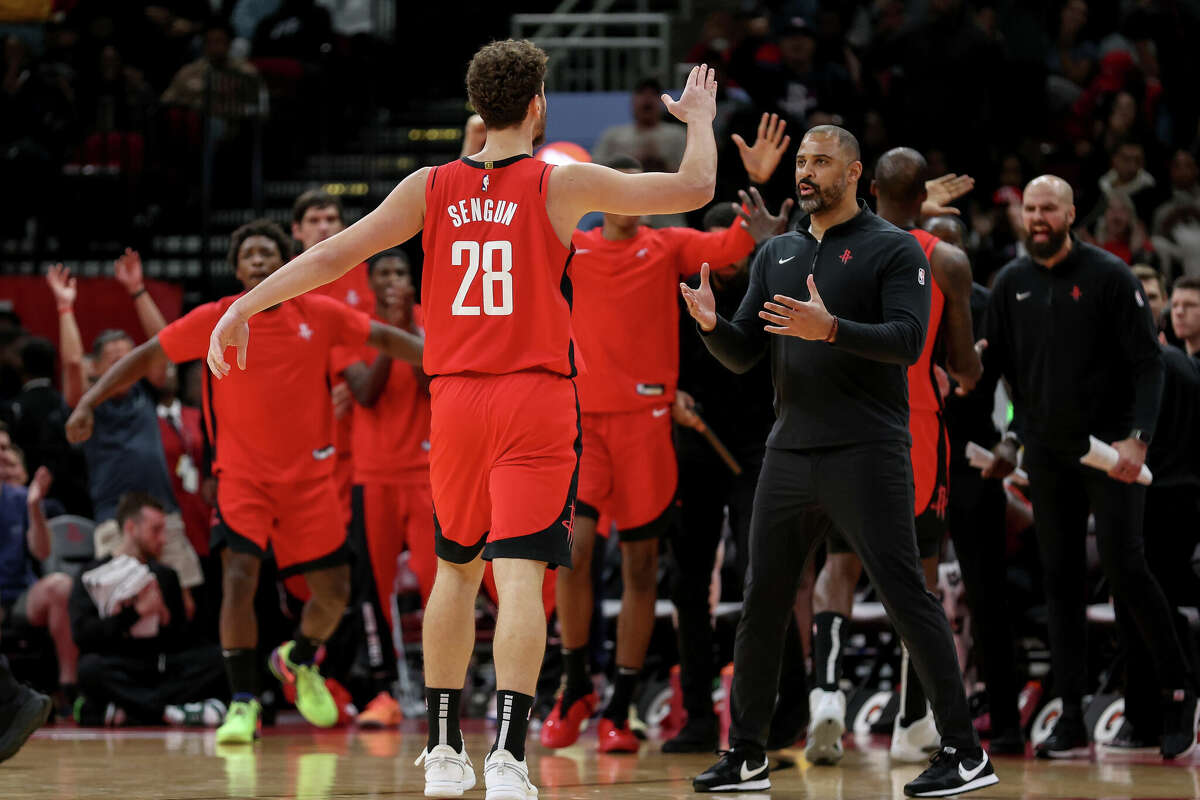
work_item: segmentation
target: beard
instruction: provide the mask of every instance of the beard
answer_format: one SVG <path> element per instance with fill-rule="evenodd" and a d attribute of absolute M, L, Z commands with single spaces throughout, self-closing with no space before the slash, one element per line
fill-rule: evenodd
<path fill-rule="evenodd" d="M 1038 259 L 1045 259 L 1054 256 L 1063 247 L 1068 235 L 1068 230 L 1065 228 L 1060 230 L 1049 229 L 1047 241 L 1041 242 L 1035 241 L 1031 233 L 1028 238 L 1026 244 L 1031 255 Z"/>
<path fill-rule="evenodd" d="M 806 213 L 811 214 L 826 211 L 837 206 L 843 198 L 846 190 L 846 184 L 844 180 L 836 184 L 823 188 L 814 183 L 807 181 L 803 181 L 797 184 L 797 197 L 799 207 Z M 813 193 L 807 196 L 801 195 L 799 191 L 800 186 L 806 186 L 813 188 Z"/>

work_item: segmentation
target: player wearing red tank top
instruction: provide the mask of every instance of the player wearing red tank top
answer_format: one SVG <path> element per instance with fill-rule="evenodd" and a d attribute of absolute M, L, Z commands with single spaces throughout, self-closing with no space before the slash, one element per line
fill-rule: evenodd
<path fill-rule="evenodd" d="M 342 619 L 350 591 L 346 529 L 332 483 L 332 409 L 326 381 L 333 347 L 367 344 L 409 362 L 420 362 L 421 338 L 383 324 L 326 297 L 308 296 L 276 304 L 251 322 L 256 344 L 256 368 L 219 383 L 206 382 L 204 414 L 214 445 L 214 473 L 218 479 L 214 548 L 222 547 L 223 585 L 220 632 L 233 701 L 216 738 L 220 744 L 251 744 L 258 735 L 258 632 L 254 609 L 260 562 L 270 548 L 282 575 L 303 575 L 311 594 L 303 610 L 296 638 L 273 651 L 269 666 L 282 682 L 295 685 L 297 709 L 316 726 L 330 727 L 338 721 L 338 709 L 317 668 L 317 652 Z M 82 398 L 67 423 L 68 438 L 80 442 L 91 435 L 92 408 L 166 359 L 182 364 L 205 354 L 212 327 L 238 298 L 228 297 L 192 310 L 114 364 Z M 243 226 L 233 233 L 230 260 L 239 280 L 248 291 L 284 265 L 292 244 L 279 226 L 261 219 Z"/>
<path fill-rule="evenodd" d="M 926 198 L 924 178 L 927 167 L 923 156 L 908 148 L 894 148 L 879 157 L 870 191 L 877 197 L 879 217 L 911 232 L 921 245 L 932 271 L 930 316 L 921 356 L 907 371 L 910 411 L 911 457 L 915 488 L 914 512 L 918 546 L 927 588 L 936 592 L 941 546 L 946 534 L 945 514 L 948 490 L 949 443 L 942 415 L 942 396 L 935 377 L 935 365 L 944 359 L 949 373 L 959 382 L 959 391 L 968 392 L 982 375 L 982 363 L 975 349 L 970 308 L 972 272 L 964 251 L 918 228 L 922 204 Z M 814 597 L 814 623 L 819 633 L 813 641 L 841 646 L 833 640 L 844 637 L 862 564 L 845 540 L 833 535 L 828 542 L 829 555 L 817 581 Z M 892 759 L 923 762 L 940 741 L 928 703 L 905 650 L 902 660 L 900 711 L 896 718 L 891 747 Z M 814 652 L 815 659 L 829 654 Z"/>
<path fill-rule="evenodd" d="M 501 601 L 493 652 L 496 667 L 498 728 L 496 744 L 483 765 L 490 798 L 535 799 L 524 756 L 527 720 L 545 647 L 545 620 L 540 589 L 546 566 L 568 565 L 580 442 L 570 318 L 570 240 L 579 219 L 589 210 L 622 214 L 680 213 L 709 202 L 715 184 L 715 77 L 705 65 L 693 69 L 678 102 L 663 95 L 668 110 L 687 125 L 687 148 L 678 172 L 630 175 L 593 164 L 548 165 L 532 161 L 533 144 L 544 135 L 547 109 L 544 84 L 547 55 L 530 43 L 509 40 L 486 45 L 473 58 L 467 73 L 468 96 L 487 127 L 487 142 L 479 153 L 443 167 L 421 169 L 406 178 L 373 213 L 302 255 L 234 304 L 213 330 L 208 364 L 219 378 L 230 374 L 226 348 L 236 347 L 238 367 L 244 368 L 248 339 L 247 321 L 261 310 L 333 280 L 374 253 L 400 244 L 424 229 L 422 300 L 426 331 L 425 372 L 433 377 L 430 472 L 437 528 L 438 571 L 426 611 L 424 644 L 429 740 L 420 760 L 426 765 L 426 796 L 458 796 L 476 781 L 458 729 L 458 703 L 474 640 L 474 602 L 486 559 L 492 560 Z"/>

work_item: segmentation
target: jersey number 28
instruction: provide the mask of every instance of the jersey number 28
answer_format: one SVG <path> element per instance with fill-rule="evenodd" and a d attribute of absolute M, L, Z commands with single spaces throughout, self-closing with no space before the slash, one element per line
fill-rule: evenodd
<path fill-rule="evenodd" d="M 505 316 L 513 314 L 512 267 L 513 262 L 511 241 L 489 241 L 481 243 L 473 240 L 454 241 L 451 247 L 451 262 L 453 266 L 466 266 L 465 272 L 452 305 L 452 316 L 477 316 L 481 314 L 480 306 L 463 304 L 482 264 L 482 314 L 490 316 Z"/>

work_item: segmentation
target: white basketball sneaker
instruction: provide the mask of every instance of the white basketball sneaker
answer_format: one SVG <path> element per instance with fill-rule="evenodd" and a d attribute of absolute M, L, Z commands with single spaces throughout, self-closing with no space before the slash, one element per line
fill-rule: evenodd
<path fill-rule="evenodd" d="M 459 797 L 475 786 L 476 779 L 472 763 L 466 752 L 464 742 L 462 752 L 456 752 L 451 746 L 443 744 L 435 746 L 432 751 L 424 750 L 413 764 L 420 766 L 423 762 L 425 771 L 425 786 L 424 793 L 425 797 L 444 798 Z"/>
<path fill-rule="evenodd" d="M 829 691 L 817 688 L 810 691 L 810 723 L 805 752 L 806 757 L 812 764 L 833 765 L 838 763 L 843 755 L 842 737 L 845 731 L 846 696 L 841 690 Z"/>
<path fill-rule="evenodd" d="M 537 800 L 538 789 L 530 782 L 527 761 L 517 761 L 508 750 L 499 749 L 487 755 L 484 765 L 484 772 L 486 788 L 486 800 Z"/>
<path fill-rule="evenodd" d="M 901 725 L 901 715 L 897 714 L 891 741 L 890 756 L 893 760 L 916 763 L 927 762 L 934 751 L 940 749 L 940 737 L 932 713 L 927 707 L 925 716 L 906 727 Z"/>

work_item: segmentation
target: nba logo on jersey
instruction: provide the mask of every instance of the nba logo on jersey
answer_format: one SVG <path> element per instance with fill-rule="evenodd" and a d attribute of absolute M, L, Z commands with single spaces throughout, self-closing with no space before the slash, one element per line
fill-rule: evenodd
<path fill-rule="evenodd" d="M 924 268 L 919 268 L 918 275 L 918 281 L 919 285 L 924 286 L 926 281 L 925 280 L 925 272 Z"/>
<path fill-rule="evenodd" d="M 489 175 L 485 175 L 482 182 L 482 191 L 487 192 L 489 187 L 490 177 Z"/>

